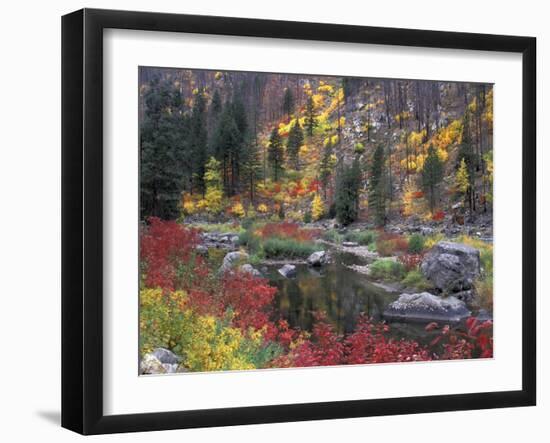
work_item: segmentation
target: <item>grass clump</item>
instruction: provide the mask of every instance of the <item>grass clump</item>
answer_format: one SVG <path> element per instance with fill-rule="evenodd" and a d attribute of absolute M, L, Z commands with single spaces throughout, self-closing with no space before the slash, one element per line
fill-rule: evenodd
<path fill-rule="evenodd" d="M 354 231 L 346 233 L 344 237 L 345 241 L 355 242 L 361 245 L 368 245 L 372 244 L 376 241 L 377 235 L 376 237 L 376 232 L 367 230 L 363 231 Z"/>
<path fill-rule="evenodd" d="M 314 252 L 322 250 L 322 247 L 310 242 L 300 242 L 290 239 L 279 238 L 273 237 L 275 238 L 269 238 L 263 242 L 262 248 L 266 258 L 270 259 L 289 258 L 306 258 Z"/>
<path fill-rule="evenodd" d="M 186 225 L 186 227 L 200 229 L 201 231 L 209 233 L 214 232 L 228 233 L 239 234 L 244 231 L 242 227 L 237 223 L 191 223 Z"/>
<path fill-rule="evenodd" d="M 380 259 L 373 262 L 370 266 L 370 274 L 373 278 L 383 280 L 398 281 L 402 280 L 405 274 L 405 268 L 403 264 L 399 262 L 393 260 L 387 259 Z"/>
<path fill-rule="evenodd" d="M 334 229 L 328 229 L 323 235 L 323 239 L 327 241 L 332 243 L 339 244 L 343 241 L 344 237 L 344 236 Z"/>
<path fill-rule="evenodd" d="M 482 308 L 492 310 L 493 304 L 493 245 L 478 238 L 463 235 L 457 238 L 458 242 L 466 244 L 479 250 L 480 252 L 480 259 L 482 270 L 481 276 L 475 281 L 475 287 L 478 298 L 479 304 Z"/>
<path fill-rule="evenodd" d="M 430 284 L 419 269 L 413 269 L 407 273 L 401 282 L 405 287 L 409 288 L 413 288 L 420 291 L 424 291 L 432 286 Z"/>

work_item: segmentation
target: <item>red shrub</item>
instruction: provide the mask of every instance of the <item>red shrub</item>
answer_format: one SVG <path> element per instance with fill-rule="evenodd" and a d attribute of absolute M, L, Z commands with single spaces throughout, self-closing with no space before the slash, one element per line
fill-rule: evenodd
<path fill-rule="evenodd" d="M 142 262 L 146 286 L 153 288 L 160 287 L 168 290 L 181 289 L 190 289 L 195 281 L 202 279 L 208 275 L 208 269 L 203 259 L 195 254 L 195 248 L 199 242 L 199 235 L 197 230 L 185 228 L 173 221 L 163 221 L 156 217 L 152 217 L 148 220 L 149 226 L 142 229 L 140 233 L 140 258 Z"/>
<path fill-rule="evenodd" d="M 302 242 L 312 241 L 320 235 L 321 231 L 317 229 L 301 229 L 298 224 L 289 222 L 283 222 L 281 223 L 267 223 L 261 230 L 261 236 L 264 238 L 274 237 L 287 238 Z"/>
<path fill-rule="evenodd" d="M 417 191 L 412 194 L 412 196 L 413 198 L 418 199 L 423 198 L 424 194 L 425 193 L 421 191 Z"/>
<path fill-rule="evenodd" d="M 440 221 L 444 219 L 445 215 L 444 211 L 440 211 L 442 210 L 435 212 L 432 216 L 432 220 L 436 221 Z"/>
<path fill-rule="evenodd" d="M 399 262 L 400 262 L 404 265 L 407 272 L 416 268 L 420 265 L 423 259 L 423 254 L 406 254 L 398 257 Z"/>
<path fill-rule="evenodd" d="M 313 180 L 310 184 L 308 190 L 310 192 L 318 192 L 320 188 L 320 181 L 316 180 Z"/>
<path fill-rule="evenodd" d="M 226 273 L 223 279 L 222 302 L 225 310 L 232 308 L 234 316 L 233 319 L 233 324 L 241 329 L 246 330 L 250 327 L 258 330 L 271 325 L 269 320 L 271 312 L 271 304 L 277 288 L 269 286 L 267 279 L 255 277 L 248 273 L 240 272 L 233 272 L 231 273 Z"/>
<path fill-rule="evenodd" d="M 313 333 L 310 339 L 298 338 L 299 344 L 286 355 L 279 358 L 273 362 L 274 367 L 295 367 L 374 363 L 393 362 L 422 361 L 431 359 L 428 349 L 414 341 L 402 340 L 396 340 L 386 337 L 390 327 L 383 323 L 374 323 L 366 317 L 362 315 L 354 332 L 346 336 L 339 335 L 334 332 L 332 325 L 326 322 L 323 316 L 320 316 L 313 329 Z"/>
<path fill-rule="evenodd" d="M 406 253 L 408 250 L 408 241 L 406 237 L 402 235 L 394 233 L 390 233 L 382 231 L 378 235 L 376 243 L 377 247 L 377 252 L 382 256 L 389 256 Z"/>
<path fill-rule="evenodd" d="M 443 352 L 439 358 L 444 360 L 449 359 L 488 358 L 492 358 L 493 354 L 493 334 L 492 332 L 493 324 L 491 320 L 480 322 L 474 317 L 470 317 L 465 322 L 467 330 L 464 332 L 460 330 L 451 330 L 450 325 L 446 325 L 441 329 L 441 334 L 432 341 L 430 346 L 434 346 L 441 342 L 443 345 Z M 437 323 L 433 322 L 426 326 L 426 330 L 433 330 L 439 327 Z"/>

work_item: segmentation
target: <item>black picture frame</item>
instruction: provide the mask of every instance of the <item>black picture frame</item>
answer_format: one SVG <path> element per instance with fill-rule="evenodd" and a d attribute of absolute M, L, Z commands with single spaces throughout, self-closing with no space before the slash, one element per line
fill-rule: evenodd
<path fill-rule="evenodd" d="M 62 426 L 82 434 L 95 434 L 310 420 L 526 406 L 536 405 L 536 58 L 536 38 L 524 37 L 355 26 L 141 12 L 83 9 L 64 16 L 62 20 Z M 103 302 L 102 298 L 103 266 L 103 30 L 108 28 L 307 40 L 505 52 L 522 54 L 523 77 L 522 82 L 522 180 L 523 186 L 522 279 L 522 389 L 515 391 L 444 395 L 299 404 L 291 404 L 107 416 L 103 412 Z"/>

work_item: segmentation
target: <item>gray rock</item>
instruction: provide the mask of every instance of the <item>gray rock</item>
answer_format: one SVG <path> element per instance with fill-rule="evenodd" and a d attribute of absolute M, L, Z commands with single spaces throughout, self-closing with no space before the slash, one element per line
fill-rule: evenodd
<path fill-rule="evenodd" d="M 344 241 L 346 242 L 342 242 L 342 246 L 347 247 L 356 247 L 360 245 L 356 242 L 348 242 Z"/>
<path fill-rule="evenodd" d="M 425 236 L 428 236 L 433 234 L 434 233 L 434 229 L 430 227 L 422 226 L 420 229 L 420 233 Z"/>
<path fill-rule="evenodd" d="M 466 291 L 473 288 L 474 280 L 480 273 L 480 254 L 479 250 L 464 244 L 448 242 L 443 241 L 436 244 L 424 259 L 421 265 L 422 274 L 439 290 L 446 293 Z"/>
<path fill-rule="evenodd" d="M 467 302 L 465 303 L 470 303 L 475 297 L 475 291 L 472 289 L 468 289 L 470 290 L 466 290 L 458 292 L 453 293 L 452 295 L 460 300 Z"/>
<path fill-rule="evenodd" d="M 454 323 L 458 322 L 470 316 L 471 312 L 467 308 L 465 303 L 453 296 L 445 297 L 437 296 L 427 292 L 407 294 L 401 294 L 397 300 L 388 305 L 384 311 L 383 316 L 388 320 L 404 320 L 414 322 L 428 322 L 432 321 Z"/>
<path fill-rule="evenodd" d="M 307 262 L 310 266 L 321 266 L 327 264 L 329 261 L 329 255 L 324 251 L 318 251 L 313 253 L 308 257 Z"/>
<path fill-rule="evenodd" d="M 240 251 L 234 251 L 226 254 L 220 267 L 220 272 L 224 272 L 228 271 L 232 269 L 236 266 L 246 261 L 249 257 L 247 253 Z"/>
<path fill-rule="evenodd" d="M 484 309 L 480 309 L 476 317 L 477 320 L 482 322 L 485 321 L 491 320 L 492 322 L 493 318 L 492 313 L 491 313 Z"/>
<path fill-rule="evenodd" d="M 204 245 L 200 244 L 202 245 L 197 245 L 196 250 L 198 254 L 203 255 L 203 256 L 208 254 L 208 247 Z"/>
<path fill-rule="evenodd" d="M 169 350 L 164 348 L 155 348 L 151 355 L 155 356 L 161 363 L 166 364 L 175 364 L 179 363 L 180 359 L 178 356 Z"/>
<path fill-rule="evenodd" d="M 237 246 L 239 242 L 239 237 L 235 235 L 231 237 L 230 238 L 230 242 L 235 246 Z"/>
<path fill-rule="evenodd" d="M 250 264 L 245 264 L 239 267 L 239 269 L 243 272 L 249 273 L 250 274 L 256 277 L 260 277 L 262 276 L 261 273 Z"/>
<path fill-rule="evenodd" d="M 178 369 L 178 364 L 174 364 L 164 363 L 162 365 L 166 372 L 167 373 L 176 373 Z"/>
<path fill-rule="evenodd" d="M 166 370 L 161 362 L 152 354 L 145 354 L 142 359 L 140 363 L 140 374 L 162 374 L 166 373 Z"/>
<path fill-rule="evenodd" d="M 285 264 L 282 268 L 278 269 L 279 274 L 286 278 L 291 278 L 296 276 L 297 275 L 296 266 L 294 265 L 289 264 Z"/>

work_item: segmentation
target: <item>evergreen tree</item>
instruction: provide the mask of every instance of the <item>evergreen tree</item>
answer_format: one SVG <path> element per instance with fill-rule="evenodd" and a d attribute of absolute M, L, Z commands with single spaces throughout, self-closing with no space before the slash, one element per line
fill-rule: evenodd
<path fill-rule="evenodd" d="M 285 91 L 283 98 L 283 113 L 290 119 L 291 115 L 294 111 L 295 106 L 294 103 L 294 98 L 292 92 L 290 88 L 286 88 Z"/>
<path fill-rule="evenodd" d="M 221 114 L 222 108 L 222 101 L 221 96 L 218 89 L 217 88 L 214 92 L 210 106 L 210 111 L 213 116 L 218 116 Z"/>
<path fill-rule="evenodd" d="M 278 131 L 277 126 L 272 131 L 270 137 L 268 151 L 268 160 L 273 170 L 273 178 L 277 182 L 281 175 L 283 169 L 284 157 L 284 149 L 281 138 Z"/>
<path fill-rule="evenodd" d="M 356 220 L 358 215 L 359 199 L 359 192 L 361 181 L 360 167 L 358 158 L 355 158 L 351 166 L 347 166 L 343 165 L 340 169 L 337 178 L 337 182 L 335 202 L 336 216 L 339 222 L 344 225 L 348 225 Z"/>
<path fill-rule="evenodd" d="M 297 118 L 295 124 L 291 127 L 288 138 L 287 143 L 287 152 L 288 158 L 295 170 L 300 170 L 299 157 L 299 152 L 300 148 L 303 144 L 304 140 L 303 132 L 300 124 Z"/>
<path fill-rule="evenodd" d="M 191 127 L 190 140 L 193 159 L 193 183 L 195 190 L 205 192 L 204 181 L 205 166 L 207 159 L 207 132 L 206 109 L 206 103 L 203 91 L 201 89 L 195 96 L 190 123 Z"/>
<path fill-rule="evenodd" d="M 227 195 L 233 195 L 234 191 L 234 179 L 232 176 L 233 167 L 234 163 L 235 147 L 241 143 L 241 134 L 233 116 L 233 108 L 229 102 L 224 106 L 216 132 L 214 141 L 216 158 L 221 162 L 221 166 L 223 183 L 224 188 Z"/>
<path fill-rule="evenodd" d="M 255 185 L 257 180 L 261 175 L 262 168 L 257 147 L 253 139 L 249 139 L 245 144 L 242 155 L 242 178 L 249 194 L 249 200 L 253 203 L 255 195 Z"/>
<path fill-rule="evenodd" d="M 369 191 L 369 210 L 372 211 L 376 225 L 381 226 L 385 225 L 386 217 L 386 197 L 384 176 L 385 162 L 383 144 L 378 144 L 373 154 L 370 171 L 370 177 L 368 189 Z"/>
<path fill-rule="evenodd" d="M 243 93 L 239 93 L 234 96 L 232 107 L 232 112 L 234 121 L 238 132 L 237 141 L 233 146 L 231 153 L 231 194 L 236 193 L 240 182 L 241 167 L 243 151 L 245 148 L 245 140 L 247 139 L 248 131 L 248 124 L 245 107 L 240 97 Z"/>
<path fill-rule="evenodd" d="M 422 171 L 422 182 L 424 190 L 429 194 L 430 210 L 432 214 L 434 213 L 437 187 L 443 178 L 443 163 L 432 145 L 430 145 L 428 149 L 428 154 L 426 159 L 425 159 Z"/>
<path fill-rule="evenodd" d="M 315 112 L 313 99 L 311 95 L 308 95 L 306 103 L 305 118 L 305 124 L 307 131 L 308 136 L 313 136 L 313 129 L 317 126 L 317 122 Z"/>
<path fill-rule="evenodd" d="M 457 168 L 459 168 L 463 159 L 465 161 L 469 182 L 469 186 L 466 193 L 466 200 L 471 216 L 475 210 L 475 169 L 476 157 L 474 149 L 474 145 L 472 141 L 470 127 L 471 116 L 469 110 L 467 110 L 464 115 L 463 121 L 462 140 L 457 159 Z"/>
<path fill-rule="evenodd" d="M 214 92 L 212 99 L 208 108 L 208 133 L 209 137 L 208 142 L 208 155 L 210 156 L 215 155 L 216 133 L 217 127 L 218 127 L 221 115 L 223 109 L 221 96 L 217 88 Z"/>
<path fill-rule="evenodd" d="M 178 206 L 181 194 L 186 182 L 191 181 L 192 172 L 191 151 L 189 144 L 189 121 L 184 116 L 184 106 L 180 92 L 172 83 L 154 78 L 149 82 L 147 91 L 144 95 L 144 113 L 143 120 L 140 125 L 140 213 L 142 218 L 149 216 L 155 216 L 166 219 L 177 218 L 179 211 Z"/>

